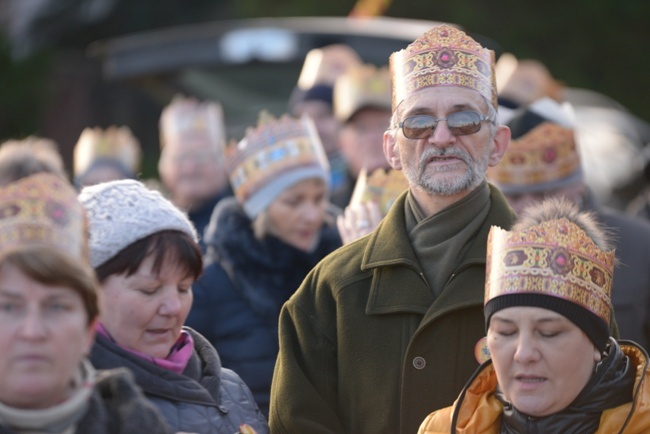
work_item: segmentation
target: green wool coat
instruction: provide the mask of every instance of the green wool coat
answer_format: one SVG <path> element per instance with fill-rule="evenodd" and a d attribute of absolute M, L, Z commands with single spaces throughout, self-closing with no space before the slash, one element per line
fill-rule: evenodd
<path fill-rule="evenodd" d="M 476 343 L 485 335 L 483 308 L 487 235 L 492 224 L 509 230 L 515 216 L 499 190 L 491 186 L 489 214 L 463 259 L 459 262 L 440 296 L 434 299 L 411 245 L 405 227 L 405 193 L 399 197 L 386 217 L 373 233 L 341 248 L 328 256 L 312 270 L 296 293 L 283 307 L 280 318 L 280 351 L 276 365 L 272 387 L 270 422 L 272 433 L 415 434 L 424 418 L 433 410 L 451 405 L 479 364 L 474 356 Z"/>

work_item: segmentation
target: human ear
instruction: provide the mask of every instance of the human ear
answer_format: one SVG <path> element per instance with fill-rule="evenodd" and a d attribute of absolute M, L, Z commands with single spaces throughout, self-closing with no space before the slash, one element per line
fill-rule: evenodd
<path fill-rule="evenodd" d="M 383 139 L 383 150 L 386 158 L 391 167 L 395 170 L 401 170 L 402 166 L 398 146 L 395 135 L 395 130 L 388 130 L 384 132 Z"/>
<path fill-rule="evenodd" d="M 500 162 L 504 155 L 507 149 L 510 142 L 511 136 L 511 132 L 508 126 L 502 125 L 498 125 L 496 131 L 492 140 L 493 144 L 489 157 L 488 162 L 489 166 L 494 167 Z"/>

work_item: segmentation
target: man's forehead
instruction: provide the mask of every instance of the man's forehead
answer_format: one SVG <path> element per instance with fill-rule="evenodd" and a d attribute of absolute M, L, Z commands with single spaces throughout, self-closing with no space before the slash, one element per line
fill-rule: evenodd
<path fill-rule="evenodd" d="M 402 101 L 399 106 L 400 110 L 405 111 L 417 109 L 436 109 L 441 108 L 450 109 L 455 107 L 460 108 L 471 108 L 485 110 L 487 103 L 480 93 L 472 89 L 455 86 L 439 86 L 433 87 L 425 88 L 411 94 Z"/>

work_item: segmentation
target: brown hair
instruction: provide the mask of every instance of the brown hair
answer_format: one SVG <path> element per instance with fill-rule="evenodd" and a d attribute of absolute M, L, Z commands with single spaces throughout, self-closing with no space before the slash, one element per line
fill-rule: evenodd
<path fill-rule="evenodd" d="M 129 276 L 135 273 L 148 255 L 154 254 L 153 272 L 159 273 L 166 259 L 175 262 L 187 271 L 186 276 L 190 276 L 196 279 L 201 275 L 203 266 L 201 250 L 197 243 L 189 236 L 183 232 L 174 230 L 166 230 L 157 232 L 133 243 L 122 250 L 112 258 L 95 269 L 99 282 L 103 283 L 109 276 L 117 274 L 125 274 Z"/>
<path fill-rule="evenodd" d="M 67 287 L 78 293 L 82 299 L 88 318 L 88 325 L 99 315 L 98 298 L 99 283 L 91 266 L 72 258 L 48 246 L 40 246 L 36 249 L 23 249 L 11 251 L 2 256 L 0 260 L 0 265 L 9 263 L 17 267 L 25 274 L 39 283 L 50 286 L 62 286 Z"/>

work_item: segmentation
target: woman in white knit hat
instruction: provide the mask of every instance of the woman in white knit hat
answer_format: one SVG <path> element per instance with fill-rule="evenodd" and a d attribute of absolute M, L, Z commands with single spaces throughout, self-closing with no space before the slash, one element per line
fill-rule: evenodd
<path fill-rule="evenodd" d="M 249 129 L 245 137 L 236 145 L 229 146 L 226 158 L 227 168 L 236 197 L 223 200 L 215 208 L 205 233 L 206 255 L 205 272 L 195 286 L 196 301 L 188 318 L 188 324 L 199 331 L 219 349 L 224 365 L 238 372 L 251 389 L 263 413 L 267 414 L 272 375 L 278 351 L 277 327 L 280 308 L 297 288 L 304 277 L 319 260 L 342 244 L 332 218 L 328 223 L 329 196 L 328 185 L 329 173 L 327 160 L 314 125 L 309 117 L 295 118 L 286 116 L 276 119 L 267 114 L 262 114 L 258 127 Z"/>
<path fill-rule="evenodd" d="M 193 330 L 183 326 L 192 304 L 192 285 L 202 271 L 202 259 L 194 227 L 183 213 L 159 193 L 134 180 L 121 180 L 103 183 L 84 188 L 78 197 L 88 213 L 90 258 L 102 288 L 100 292 L 100 314 L 96 341 L 91 354 L 91 361 L 99 370 L 122 366 L 130 369 L 147 397 L 155 404 L 173 428 L 179 431 L 202 433 L 235 433 L 245 424 L 261 433 L 268 432 L 268 427 L 250 391 L 237 374 L 222 367 L 217 352 L 205 338 Z"/>

